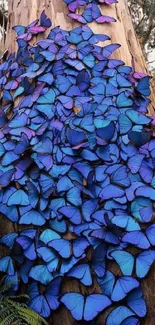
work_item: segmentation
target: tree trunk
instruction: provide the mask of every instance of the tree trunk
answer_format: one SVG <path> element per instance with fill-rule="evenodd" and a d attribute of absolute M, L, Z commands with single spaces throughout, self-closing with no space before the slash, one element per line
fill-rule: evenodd
<path fill-rule="evenodd" d="M 133 57 L 134 59 L 136 71 L 143 72 L 147 72 L 147 68 L 141 48 L 134 31 L 126 0 L 119 0 L 119 3 L 111 6 L 105 6 L 104 13 L 117 19 L 117 22 L 107 25 L 99 25 L 95 23 L 91 23 L 90 26 L 95 33 L 101 33 L 109 35 L 112 43 L 115 42 L 121 44 L 121 48 L 117 50 L 113 57 L 124 61 L 127 65 L 131 65 L 132 59 Z M 5 44 L 5 48 L 8 48 L 13 53 L 16 49 L 15 32 L 11 29 L 15 25 L 27 25 L 34 20 L 39 17 L 41 12 L 45 10 L 47 15 L 52 19 L 53 27 L 58 25 L 65 30 L 69 30 L 78 25 L 66 16 L 67 12 L 67 7 L 62 0 L 9 0 L 9 9 L 7 33 Z M 144 291 L 147 302 L 149 306 L 148 316 L 145 322 L 141 322 L 146 325 L 154 325 L 155 313 L 155 289 L 154 280 L 155 273 L 152 271 L 149 277 L 144 282 Z M 75 325 L 77 324 L 72 318 L 66 309 L 62 308 L 61 310 L 53 314 L 52 318 L 49 324 L 58 325 Z M 67 282 L 65 285 L 65 289 L 79 290 L 83 293 L 83 287 L 79 286 L 76 281 L 72 281 L 72 283 Z M 154 115 L 155 99 L 155 95 L 152 93 L 151 97 L 152 103 L 149 108 L 149 114 Z M 99 320 L 101 325 L 105 325 L 105 317 L 101 316 Z M 89 293 L 93 291 L 92 289 L 87 289 Z"/>

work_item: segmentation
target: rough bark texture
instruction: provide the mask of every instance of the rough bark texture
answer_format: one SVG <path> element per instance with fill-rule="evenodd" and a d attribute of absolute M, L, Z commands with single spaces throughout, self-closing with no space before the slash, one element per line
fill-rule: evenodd
<path fill-rule="evenodd" d="M 119 3 L 110 7 L 108 6 L 105 8 L 104 13 L 116 18 L 118 22 L 108 25 L 99 25 L 95 23 L 90 24 L 90 26 L 94 32 L 106 34 L 111 37 L 111 42 L 121 43 L 121 48 L 116 51 L 115 57 L 123 60 L 127 65 L 131 65 L 132 57 L 134 58 L 136 70 L 146 72 L 147 70 L 146 64 L 138 41 L 135 34 L 127 6 L 126 0 L 119 0 Z M 66 5 L 64 4 L 62 0 L 9 0 L 8 30 L 5 44 L 5 48 L 9 48 L 9 50 L 13 52 L 16 48 L 15 35 L 14 31 L 12 31 L 12 27 L 19 24 L 27 26 L 26 25 L 39 17 L 40 13 L 45 9 L 46 13 L 52 20 L 54 26 L 60 25 L 63 29 L 69 30 L 78 25 L 72 22 L 72 20 L 66 17 L 67 11 Z M 150 325 L 154 325 L 155 313 L 155 278 L 154 268 L 151 272 L 150 276 L 143 282 L 143 285 L 146 299 L 149 307 L 148 316 L 141 324 Z M 76 325 L 76 323 L 66 309 L 63 308 L 54 314 L 48 324 L 55 325 Z M 74 281 L 67 281 L 64 286 L 63 291 L 79 291 L 84 293 L 86 289 L 80 285 L 80 287 L 77 281 L 73 280 Z M 149 109 L 149 114 L 154 115 L 155 97 L 152 92 L 151 98 L 152 102 Z M 105 314 L 99 318 L 99 324 L 104 325 L 105 324 Z M 96 282 L 92 288 L 87 289 L 87 293 L 92 293 L 97 288 Z M 4 228 L 11 231 L 13 227 L 11 224 L 6 227 L 3 223 Z"/>

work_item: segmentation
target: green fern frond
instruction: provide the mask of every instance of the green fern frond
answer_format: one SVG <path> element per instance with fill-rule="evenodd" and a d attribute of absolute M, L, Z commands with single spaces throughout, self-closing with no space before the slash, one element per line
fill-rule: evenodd
<path fill-rule="evenodd" d="M 26 317 L 27 322 L 29 320 L 30 320 L 31 317 L 31 322 L 33 318 L 33 324 L 36 325 L 42 324 L 46 325 L 48 324 L 45 319 L 44 319 L 39 315 L 30 309 L 26 308 L 28 309 L 22 308 L 24 309 L 21 309 L 18 311 L 20 315 Z"/>
<path fill-rule="evenodd" d="M 6 317 L 5 318 L 0 324 L 1 325 L 10 325 L 14 322 L 15 318 L 13 314 L 11 314 Z M 16 324 L 15 322 L 14 325 Z"/>
<path fill-rule="evenodd" d="M 3 282 L 5 278 L 3 278 L 3 281 L 0 281 L 0 325 L 48 325 L 48 324 L 42 317 L 32 310 L 28 308 L 27 304 L 24 302 L 28 301 L 29 297 L 27 295 L 15 296 L 11 296 L 9 297 L 4 294 L 12 287 L 12 284 L 8 285 L 3 285 Z"/>
<path fill-rule="evenodd" d="M 0 322 L 11 313 L 11 309 L 8 309 L 8 306 L 4 307 L 0 310 Z"/>

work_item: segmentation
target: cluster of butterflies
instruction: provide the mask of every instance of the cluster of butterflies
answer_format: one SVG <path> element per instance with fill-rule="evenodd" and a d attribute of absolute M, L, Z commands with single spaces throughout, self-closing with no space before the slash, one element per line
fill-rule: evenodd
<path fill-rule="evenodd" d="M 100 313 L 110 306 L 110 311 L 106 320 L 106 325 L 127 325 L 140 324 L 147 311 L 139 280 L 146 277 L 155 259 L 155 226 L 153 222 L 153 202 L 155 198 L 155 140 L 153 136 L 152 125 L 155 121 L 146 115 L 149 102 L 149 77 L 135 72 L 133 68 L 124 65 L 123 61 L 110 58 L 111 54 L 120 47 L 117 43 L 101 47 L 96 44 L 100 41 L 104 42 L 109 39 L 106 35 L 95 34 L 86 26 L 81 26 L 67 32 L 58 27 L 52 29 L 47 37 L 32 46 L 29 42 L 32 36 L 50 27 L 51 23 L 43 11 L 40 20 L 35 21 L 26 28 L 22 26 L 16 26 L 18 49 L 17 53 L 3 58 L 0 67 L 1 104 L 0 117 L 0 211 L 4 218 L 15 224 L 15 230 L 20 224 L 20 231 L 6 234 L 0 238 L 0 244 L 7 247 L 8 254 L 0 259 L 0 272 L 6 274 L 5 283 L 12 282 L 14 292 L 19 291 L 22 285 L 26 284 L 30 298 L 30 307 L 46 318 L 63 303 L 71 313 L 75 320 L 92 323 Z M 62 293 L 63 278 L 77 281 L 91 291 L 94 283 L 98 291 L 85 296 L 79 292 Z M 110 271 L 111 265 L 115 265 L 116 275 Z"/>
<path fill-rule="evenodd" d="M 82 24 L 85 24 L 90 23 L 94 21 L 99 24 L 106 23 L 117 22 L 115 21 L 117 20 L 112 17 L 104 15 L 103 16 L 99 6 L 100 5 L 104 5 L 102 4 L 109 5 L 115 3 L 117 3 L 117 0 L 64 0 L 64 1 L 67 5 L 69 12 L 68 17 Z M 77 12 L 79 8 L 83 7 L 84 5 L 84 9 L 82 13 L 83 14 L 78 14 Z"/>

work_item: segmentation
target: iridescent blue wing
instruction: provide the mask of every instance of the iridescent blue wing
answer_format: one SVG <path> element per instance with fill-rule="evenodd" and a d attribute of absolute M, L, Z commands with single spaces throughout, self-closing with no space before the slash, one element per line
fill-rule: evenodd
<path fill-rule="evenodd" d="M 140 325 L 140 320 L 134 317 L 130 317 L 126 319 L 120 324 L 123 325 L 132 325 L 130 324 L 135 325 Z"/>
<path fill-rule="evenodd" d="M 99 313 L 111 305 L 111 301 L 107 296 L 100 294 L 94 294 L 87 296 L 84 308 L 84 316 L 83 314 L 84 320 L 89 321 L 93 320 Z"/>
<path fill-rule="evenodd" d="M 60 300 L 67 308 L 71 313 L 74 319 L 78 320 L 78 321 L 82 320 L 83 316 L 84 308 L 84 296 L 78 293 L 65 293 L 60 299 Z"/>
<path fill-rule="evenodd" d="M 6 256 L 0 259 L 0 271 L 6 273 L 11 276 L 12 275 L 14 275 L 15 271 L 14 272 L 14 267 L 12 258 L 10 256 Z"/>
<path fill-rule="evenodd" d="M 59 212 L 62 214 L 74 224 L 80 224 L 81 222 L 81 214 L 79 209 L 75 207 L 71 206 L 66 206 L 61 208 L 60 207 Z"/>
<path fill-rule="evenodd" d="M 43 295 L 38 295 L 38 296 L 32 299 L 29 304 L 29 307 L 36 312 L 41 315 L 41 316 L 46 318 L 50 316 L 51 311 L 49 305 L 47 301 Z"/>
<path fill-rule="evenodd" d="M 105 266 L 105 262 L 106 248 L 104 244 L 102 243 L 103 244 L 99 244 L 95 249 L 93 253 L 91 264 L 93 269 L 94 269 L 94 271 L 98 277 L 103 277 L 105 273 L 106 268 Z"/>
<path fill-rule="evenodd" d="M 5 187 L 8 186 L 11 181 L 12 177 L 13 176 L 15 172 L 15 168 L 13 168 L 5 172 L 0 175 L 0 185 L 1 187 Z"/>
<path fill-rule="evenodd" d="M 132 316 L 135 316 L 135 314 L 128 308 L 124 306 L 119 306 L 112 310 L 112 311 L 108 316 L 106 320 L 106 325 L 118 325 L 122 324 L 123 321 Z"/>
<path fill-rule="evenodd" d="M 57 240 L 52 240 L 52 241 L 48 243 L 49 247 L 51 247 L 57 251 L 60 255 L 61 256 L 64 258 L 69 258 L 71 255 L 71 246 L 70 241 L 63 239 L 55 239 Z"/>
<path fill-rule="evenodd" d="M 137 85 L 136 89 L 141 95 L 145 96 L 149 96 L 150 94 L 150 88 L 149 83 L 150 77 L 146 76 L 147 77 L 143 77 L 142 80 L 141 78 Z"/>
<path fill-rule="evenodd" d="M 123 250 L 115 250 L 110 253 L 110 257 L 111 255 L 119 266 L 123 274 L 123 275 L 130 276 L 132 275 L 134 264 L 134 256 L 130 253 Z"/>
<path fill-rule="evenodd" d="M 74 240 L 73 243 L 73 253 L 76 258 L 80 257 L 81 256 L 82 256 L 85 251 L 90 245 L 88 241 L 86 240 L 88 239 L 82 238 L 78 238 Z"/>
<path fill-rule="evenodd" d="M 145 300 L 144 300 L 141 288 L 136 288 L 138 289 L 134 289 L 131 293 L 130 292 L 127 298 L 127 304 L 136 315 L 140 317 L 145 317 L 146 315 L 147 310 Z"/>
<path fill-rule="evenodd" d="M 44 219 L 43 215 L 36 210 L 31 210 L 21 216 L 20 221 L 19 219 L 19 224 L 31 224 L 39 226 L 43 226 L 41 225 L 45 224 L 46 220 Z"/>
<path fill-rule="evenodd" d="M 104 276 L 104 277 L 99 278 L 99 276 L 97 280 L 103 294 L 107 295 L 107 296 L 111 297 L 112 294 L 115 281 L 115 277 L 113 273 L 107 270 Z"/>
<path fill-rule="evenodd" d="M 47 287 L 45 292 L 45 296 L 49 305 L 51 310 L 56 310 L 58 308 L 60 303 L 58 299 L 60 294 L 60 288 L 62 280 L 62 278 L 60 277 L 56 277 L 58 278 L 53 279 L 49 285 Z"/>
<path fill-rule="evenodd" d="M 148 273 L 151 267 L 155 260 L 155 252 L 152 250 L 147 250 L 139 254 L 138 255 L 136 261 L 136 273 L 139 278 L 144 278 Z"/>
<path fill-rule="evenodd" d="M 139 287 L 140 284 L 139 283 L 135 278 L 126 276 L 122 276 L 124 277 L 121 277 L 117 280 L 116 280 L 111 297 L 112 300 L 115 301 L 119 301 L 126 297 L 129 292 L 138 287 Z"/>
<path fill-rule="evenodd" d="M 81 280 L 79 281 L 85 285 L 85 286 L 89 286 L 92 285 L 92 277 L 90 268 L 88 264 L 81 264 L 77 266 L 74 266 L 67 274 L 67 276 L 75 278 Z"/>
<path fill-rule="evenodd" d="M 51 21 L 48 17 L 47 19 L 47 14 L 46 16 L 45 12 L 44 10 L 41 14 L 40 18 L 40 22 L 41 26 L 48 28 L 51 27 Z"/>
<path fill-rule="evenodd" d="M 9 206 L 14 205 L 18 205 L 25 206 L 29 205 L 29 201 L 28 196 L 23 190 L 19 190 L 15 191 L 9 198 L 7 203 L 8 205 Z"/>
<path fill-rule="evenodd" d="M 29 274 L 30 277 L 39 282 L 40 282 L 45 285 L 49 284 L 53 278 L 46 265 L 39 265 L 32 267 Z"/>
<path fill-rule="evenodd" d="M 150 244 L 147 238 L 144 234 L 143 232 L 139 231 L 133 231 L 128 233 L 127 233 L 123 236 L 122 241 L 126 243 L 128 243 L 132 245 L 134 245 L 139 248 L 146 249 L 148 249 L 150 246 Z"/>
<path fill-rule="evenodd" d="M 152 225 L 148 227 L 147 226 L 146 232 L 147 238 L 148 238 L 150 243 L 151 243 L 152 246 L 155 246 L 155 225 L 154 224 Z"/>

